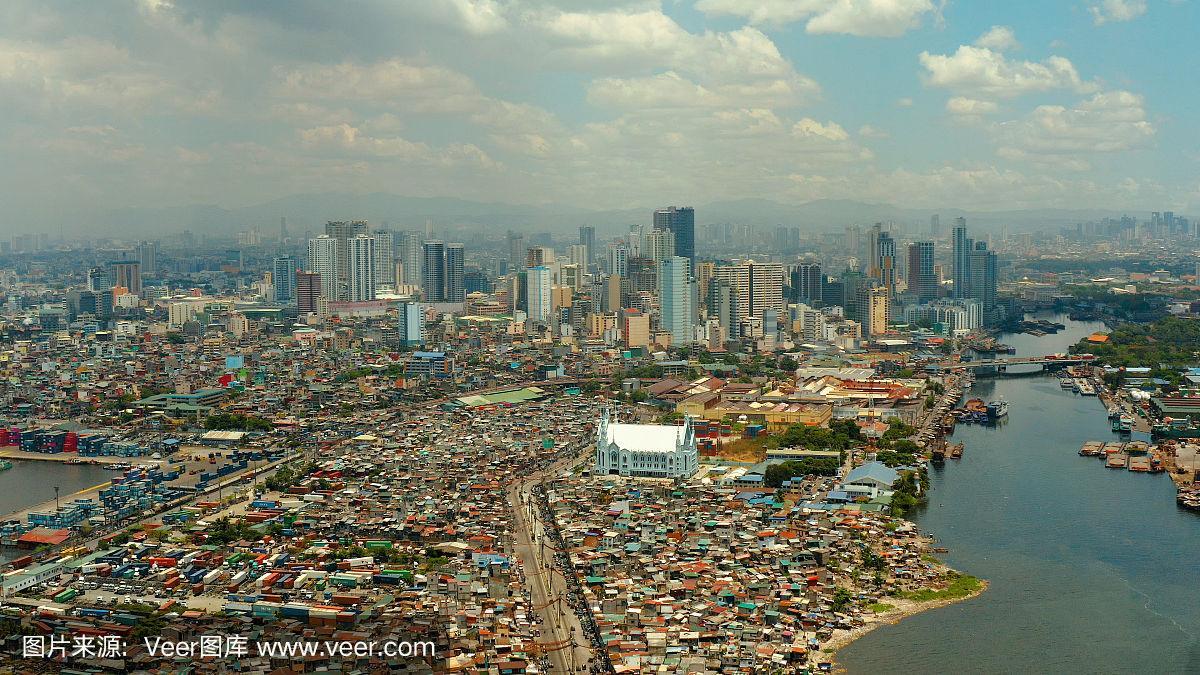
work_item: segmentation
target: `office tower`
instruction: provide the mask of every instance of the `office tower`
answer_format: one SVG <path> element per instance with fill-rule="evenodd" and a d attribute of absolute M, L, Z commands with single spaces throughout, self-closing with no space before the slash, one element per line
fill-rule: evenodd
<path fill-rule="evenodd" d="M 997 266 L 995 253 L 989 250 L 985 241 L 974 242 L 974 247 L 969 254 L 970 286 L 971 295 L 968 297 L 981 301 L 984 323 L 988 325 L 995 323 L 996 319 Z"/>
<path fill-rule="evenodd" d="M 819 263 L 801 263 L 792 267 L 791 278 L 792 302 L 812 305 L 820 302 L 822 298 L 822 269 Z"/>
<path fill-rule="evenodd" d="M 527 249 L 526 257 L 524 267 L 528 268 L 542 266 L 552 266 L 555 260 L 555 255 L 552 248 L 543 246 L 535 246 Z"/>
<path fill-rule="evenodd" d="M 287 239 L 288 235 L 288 231 L 287 226 L 286 217 L 280 217 L 279 237 L 279 241 L 282 243 Z"/>
<path fill-rule="evenodd" d="M 295 277 L 295 291 L 298 315 L 302 317 L 308 314 L 316 313 L 318 309 L 318 299 L 323 296 L 321 275 L 314 271 L 297 271 Z"/>
<path fill-rule="evenodd" d="M 938 283 L 934 267 L 934 242 L 930 241 L 910 243 L 908 249 L 908 292 L 922 303 L 935 299 L 938 295 Z"/>
<path fill-rule="evenodd" d="M 109 269 L 104 267 L 96 267 L 90 269 L 87 274 L 87 290 L 94 292 L 110 292 L 113 286 L 112 277 Z"/>
<path fill-rule="evenodd" d="M 868 230 L 865 256 L 862 262 L 864 266 L 863 270 L 869 278 L 878 280 L 880 276 L 879 262 L 880 258 L 880 239 L 883 235 L 881 223 L 877 223 Z"/>
<path fill-rule="evenodd" d="M 890 319 L 890 301 L 887 289 L 881 285 L 872 285 L 864 284 L 857 289 L 857 304 L 859 308 L 859 319 L 864 335 L 874 336 L 886 333 Z"/>
<path fill-rule="evenodd" d="M 954 285 L 953 294 L 954 298 L 960 299 L 972 297 L 969 285 L 970 281 L 970 254 L 973 247 L 971 240 L 967 236 L 966 222 L 964 217 L 955 218 L 955 225 L 952 232 L 953 242 L 953 279 Z"/>
<path fill-rule="evenodd" d="M 348 240 L 348 247 L 349 251 L 348 260 L 349 268 L 347 300 L 353 302 L 361 302 L 374 300 L 376 295 L 376 281 L 377 277 L 376 262 L 376 241 L 374 237 L 366 234 L 360 234 Z"/>
<path fill-rule="evenodd" d="M 673 206 L 663 209 L 656 210 L 653 215 L 653 227 L 657 230 L 665 230 L 671 232 L 673 236 L 673 255 L 688 258 L 691 269 L 695 269 L 695 216 L 693 207 L 677 208 Z"/>
<path fill-rule="evenodd" d="M 464 268 L 465 264 L 464 247 L 463 243 L 450 243 L 446 245 L 445 276 L 445 302 L 461 303 L 465 301 Z"/>
<path fill-rule="evenodd" d="M 629 250 L 624 243 L 617 243 L 609 245 L 608 252 L 608 270 L 609 274 L 624 277 L 628 276 L 628 260 L 630 256 Z"/>
<path fill-rule="evenodd" d="M 643 292 L 655 292 L 659 287 L 658 268 L 659 264 L 649 258 L 641 257 L 631 257 L 628 261 L 627 266 L 628 274 L 626 278 L 628 282 L 628 292 L 632 294 Z"/>
<path fill-rule="evenodd" d="M 141 266 L 138 261 L 118 261 L 110 263 L 111 279 L 114 287 L 123 287 L 131 294 L 141 296 L 142 291 Z"/>
<path fill-rule="evenodd" d="M 685 345 L 693 343 L 693 327 L 695 314 L 693 301 L 695 290 L 693 281 L 689 281 L 690 261 L 682 256 L 673 256 L 663 261 L 658 267 L 659 273 L 658 284 L 660 291 L 661 324 L 663 329 L 671 333 L 673 346 Z"/>
<path fill-rule="evenodd" d="M 338 254 L 338 241 L 328 235 L 322 235 L 308 241 L 308 256 L 307 269 L 318 274 L 321 283 L 320 296 L 328 300 L 337 300 L 339 296 L 338 289 L 338 270 L 337 266 Z"/>
<path fill-rule="evenodd" d="M 590 263 L 590 249 L 584 244 L 576 244 L 570 246 L 568 252 L 570 264 L 577 266 L 582 274 L 588 271 Z"/>
<path fill-rule="evenodd" d="M 938 214 L 933 214 L 930 219 L 929 232 L 930 236 L 935 239 L 941 236 L 940 215 Z"/>
<path fill-rule="evenodd" d="M 158 268 L 157 263 L 157 257 L 159 245 L 157 241 L 143 241 L 138 244 L 136 249 L 138 260 L 141 266 L 141 274 L 147 277 L 153 278 L 157 273 Z"/>
<path fill-rule="evenodd" d="M 272 275 L 274 285 L 275 294 L 274 301 L 282 303 L 290 302 L 295 296 L 295 287 L 296 273 L 298 268 L 296 259 L 291 256 L 281 256 L 273 258 Z"/>
<path fill-rule="evenodd" d="M 551 295 L 551 270 L 544 266 L 536 266 L 526 269 L 526 298 L 529 318 L 535 321 L 544 322 L 548 321 L 551 315 L 552 304 Z"/>
<path fill-rule="evenodd" d="M 375 248 L 376 258 L 375 267 L 377 276 L 376 281 L 376 286 L 389 286 L 394 289 L 397 283 L 396 274 L 396 268 L 394 264 L 394 239 L 391 232 L 383 231 L 377 231 L 372 235 L 375 239 Z"/>
<path fill-rule="evenodd" d="M 586 254 L 581 268 L 585 270 L 595 250 L 595 228 L 592 226 L 581 226 L 579 229 L 579 244 L 585 247 Z"/>
<path fill-rule="evenodd" d="M 441 241 L 428 241 L 423 244 L 423 255 L 422 259 L 423 281 L 422 285 L 426 302 L 435 303 L 446 302 L 446 268 L 445 243 Z"/>
<path fill-rule="evenodd" d="M 345 300 L 349 298 L 350 270 L 350 249 L 349 240 L 360 235 L 367 235 L 368 227 L 366 221 L 331 221 L 326 223 L 325 234 L 335 240 L 336 266 L 336 273 L 335 282 L 332 286 L 326 285 L 326 291 L 336 293 L 326 297 L 330 300 Z"/>
<path fill-rule="evenodd" d="M 421 286 L 423 282 L 422 261 L 423 256 L 421 236 L 416 232 L 401 232 L 397 244 L 397 255 L 403 265 L 403 276 L 402 283 L 406 285 Z"/>
<path fill-rule="evenodd" d="M 526 252 L 523 234 L 511 230 L 507 232 L 506 239 L 508 247 L 508 260 L 510 269 L 515 271 L 524 267 Z"/>
<path fill-rule="evenodd" d="M 699 316 L 700 308 L 707 307 L 707 301 L 710 284 L 713 278 L 715 271 L 715 264 L 710 261 L 697 263 L 696 275 L 697 287 L 699 302 L 698 300 L 697 315 Z"/>
<path fill-rule="evenodd" d="M 415 347 L 424 343 L 424 312 L 419 302 L 401 302 L 398 306 L 399 311 L 398 334 L 401 347 Z"/>

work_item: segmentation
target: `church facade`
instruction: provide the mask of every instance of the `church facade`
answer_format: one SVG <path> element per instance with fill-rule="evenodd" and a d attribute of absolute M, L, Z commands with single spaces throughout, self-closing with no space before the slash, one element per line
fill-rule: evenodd
<path fill-rule="evenodd" d="M 595 466 L 597 474 L 660 478 L 684 478 L 692 476 L 698 469 L 698 453 L 692 419 L 688 416 L 682 426 L 670 425 L 626 424 L 614 422 L 606 410 L 597 424 Z"/>

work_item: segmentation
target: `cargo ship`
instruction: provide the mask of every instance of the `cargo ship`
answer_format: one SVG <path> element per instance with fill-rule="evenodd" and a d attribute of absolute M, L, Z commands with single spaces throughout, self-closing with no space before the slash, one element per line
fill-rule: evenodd
<path fill-rule="evenodd" d="M 1179 439 L 1187 439 L 1200 438 L 1200 427 L 1189 425 L 1184 426 L 1172 424 L 1161 423 L 1152 425 L 1151 432 L 1152 438 Z"/>

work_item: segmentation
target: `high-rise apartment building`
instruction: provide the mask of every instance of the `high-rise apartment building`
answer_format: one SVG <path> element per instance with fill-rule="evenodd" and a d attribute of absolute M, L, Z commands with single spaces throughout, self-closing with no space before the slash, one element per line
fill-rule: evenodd
<path fill-rule="evenodd" d="M 526 269 L 526 293 L 529 318 L 535 321 L 545 322 L 551 318 L 552 304 L 551 291 L 552 281 L 551 270 L 544 266 L 537 266 Z"/>
<path fill-rule="evenodd" d="M 375 249 L 376 259 L 375 263 L 376 277 L 376 287 L 383 286 L 389 286 L 394 289 L 397 283 L 396 274 L 394 243 L 394 238 L 392 233 L 388 231 L 377 231 L 372 235 L 375 239 Z"/>
<path fill-rule="evenodd" d="M 338 241 L 328 235 L 322 235 L 308 241 L 308 256 L 307 269 L 318 274 L 321 283 L 320 296 L 328 300 L 337 300 L 339 296 L 338 287 Z"/>
<path fill-rule="evenodd" d="M 157 259 L 159 245 L 157 241 L 143 241 L 138 243 L 136 251 L 139 262 L 141 266 L 141 274 L 152 278 L 157 275 L 158 266 Z"/>
<path fill-rule="evenodd" d="M 376 282 L 378 273 L 376 269 L 376 241 L 374 237 L 366 234 L 361 234 L 348 239 L 348 286 L 346 299 L 352 302 L 361 302 L 374 300 L 376 296 Z"/>
<path fill-rule="evenodd" d="M 465 301 L 465 287 L 464 283 L 465 263 L 464 245 L 460 243 L 450 243 L 446 245 L 445 276 L 445 302 L 461 303 Z"/>
<path fill-rule="evenodd" d="M 350 290 L 350 249 L 349 240 L 360 235 L 366 235 L 369 229 L 366 221 L 331 221 L 326 223 L 324 234 L 335 241 L 336 265 L 335 269 L 336 273 L 335 282 L 332 286 L 326 284 L 326 291 L 335 293 L 326 297 L 330 300 L 345 300 L 349 298 Z"/>
<path fill-rule="evenodd" d="M 970 280 L 970 255 L 973 245 L 967 234 L 965 218 L 959 217 L 955 219 L 955 223 L 952 233 L 953 277 L 954 286 L 953 291 L 954 298 L 961 299 L 971 297 Z"/>
<path fill-rule="evenodd" d="M 397 255 L 403 266 L 403 276 L 402 283 L 406 285 L 421 286 L 423 282 L 422 262 L 423 256 L 421 235 L 416 232 L 400 232 L 399 239 L 396 243 L 397 249 Z"/>
<path fill-rule="evenodd" d="M 875 336 L 886 333 L 890 319 L 890 300 L 888 290 L 883 285 L 862 285 L 858 290 L 859 321 L 864 335 Z"/>

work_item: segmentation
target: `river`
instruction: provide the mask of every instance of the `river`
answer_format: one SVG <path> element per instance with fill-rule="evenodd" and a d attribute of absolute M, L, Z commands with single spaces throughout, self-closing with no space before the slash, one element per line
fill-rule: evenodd
<path fill-rule="evenodd" d="M 72 494 L 95 486 L 111 479 L 117 473 L 92 465 L 69 465 L 58 462 L 11 460 L 14 468 L 0 472 L 0 517 L 14 512 L 24 510 L 55 498 L 54 486 L 60 486 L 60 502 L 65 503 L 73 499 Z M 11 549 L 0 549 L 0 561 L 11 558 L 15 551 Z"/>
<path fill-rule="evenodd" d="M 967 395 L 992 400 L 1003 396 L 1011 403 L 1008 421 L 995 429 L 961 424 L 952 438 L 965 443 L 964 458 L 931 470 L 931 501 L 913 520 L 950 550 L 944 557 L 954 568 L 990 580 L 989 591 L 972 600 L 921 614 L 875 630 L 838 653 L 838 663 L 851 673 L 1150 672 L 1200 672 L 1200 517 L 1177 508 L 1170 477 L 1104 469 L 1098 459 L 1076 455 L 1084 440 L 1114 438 L 1101 402 L 1060 388 L 1054 376 L 979 379 Z M 1045 337 L 1006 335 L 1001 338 L 1024 355 L 1065 352 L 1068 345 L 1104 326 L 1057 317 L 1068 329 Z"/>

